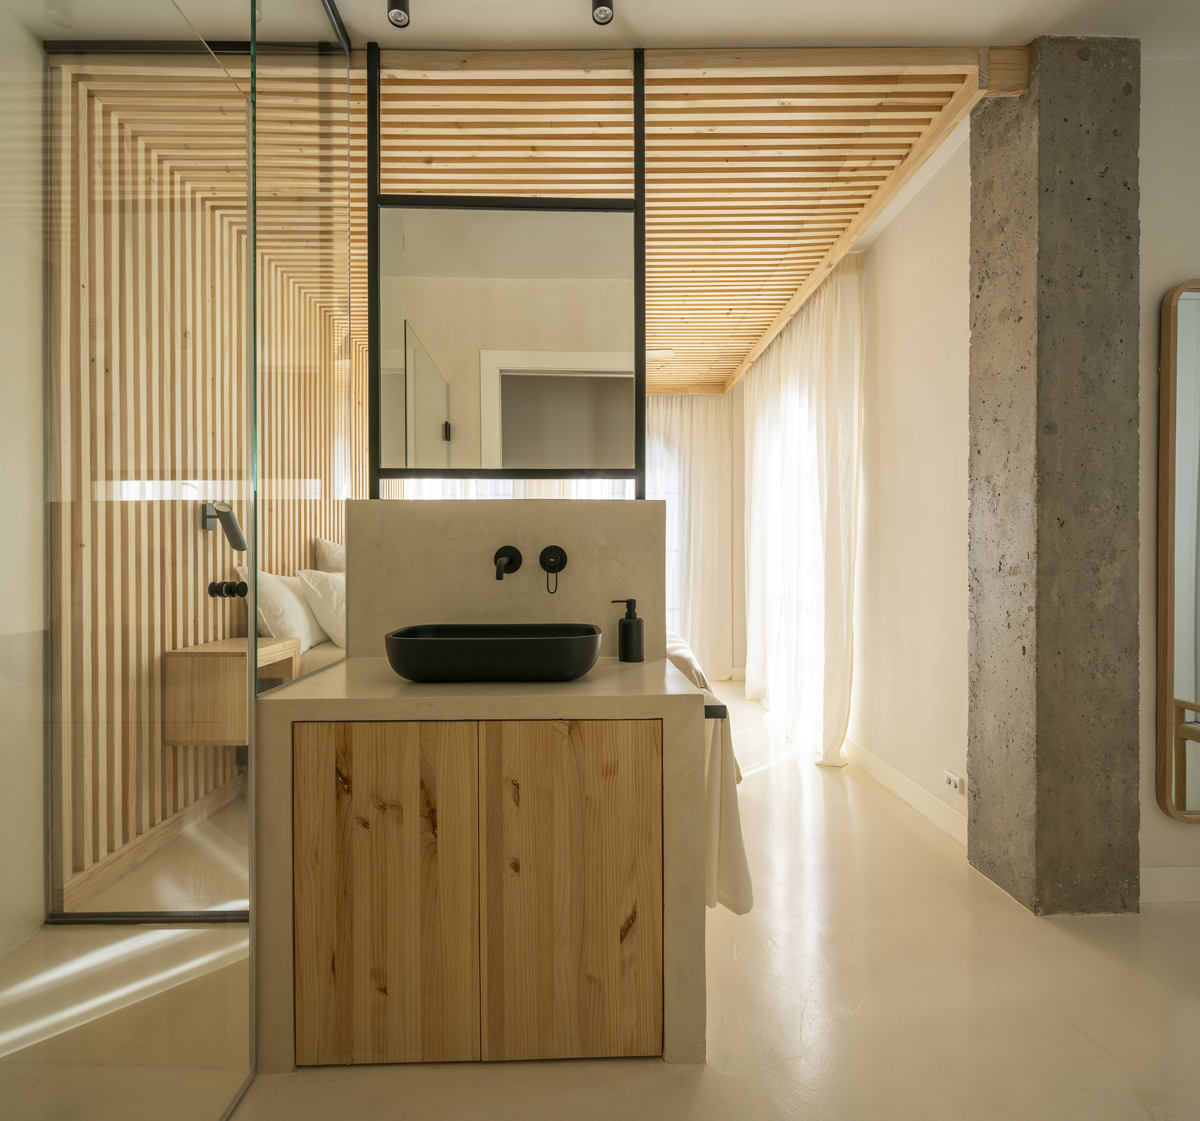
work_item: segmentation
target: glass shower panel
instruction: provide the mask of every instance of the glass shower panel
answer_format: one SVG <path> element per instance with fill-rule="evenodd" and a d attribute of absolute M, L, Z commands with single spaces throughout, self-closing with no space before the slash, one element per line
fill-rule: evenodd
<path fill-rule="evenodd" d="M 11 530 L 3 568 L 10 594 L 0 618 L 0 717 L 6 760 L 0 816 L 5 865 L 0 912 L 0 1114 L 23 1118 L 161 1118 L 216 1121 L 250 1073 L 245 770 L 236 742 L 222 742 L 171 690 L 167 668 L 177 652 L 238 637 L 246 660 L 245 603 L 209 597 L 207 583 L 234 575 L 237 554 L 222 529 L 201 523 L 204 503 L 226 503 L 244 525 L 249 522 L 246 96 L 235 79 L 238 59 L 216 62 L 175 5 L 38 4 L 0 0 L 0 321 L 6 405 L 0 423 L 4 518 Z M 249 710 L 247 673 L 226 694 L 227 715 Z M 221 37 L 246 38 L 250 24 L 244 7 Z M 151 39 L 157 49 L 114 50 L 114 40 Z M 208 683 L 209 661 L 194 676 Z"/>
<path fill-rule="evenodd" d="M 234 581 L 246 547 L 232 527 L 248 522 L 246 97 L 230 71 L 205 52 L 181 55 L 52 55 L 49 66 L 55 251 L 51 260 L 50 314 L 68 329 L 50 333 L 51 565 L 52 699 L 60 738 L 53 909 L 68 912 L 247 910 L 248 902 L 243 745 L 247 742 L 246 619 L 244 599 L 211 595 L 211 584 Z M 248 58 L 230 62 L 246 74 Z"/>
<path fill-rule="evenodd" d="M 56 786 L 51 910 L 71 913 L 247 911 L 248 873 L 244 746 L 248 741 L 246 601 L 212 594 L 212 584 L 235 581 L 246 550 L 235 526 L 248 523 L 246 98 L 231 72 L 203 53 L 172 55 L 53 54 L 48 61 L 52 180 L 49 361 L 51 695 Z M 247 57 L 229 64 L 246 72 Z"/>

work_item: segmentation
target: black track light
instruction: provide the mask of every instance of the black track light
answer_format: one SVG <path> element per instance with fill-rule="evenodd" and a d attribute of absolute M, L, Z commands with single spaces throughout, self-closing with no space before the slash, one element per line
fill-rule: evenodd
<path fill-rule="evenodd" d="M 612 21 L 614 12 L 612 0 L 592 0 L 592 17 L 595 23 L 599 25 L 607 25 Z"/>
<path fill-rule="evenodd" d="M 387 0 L 387 18 L 392 25 L 398 28 L 404 28 L 408 26 L 410 21 L 409 8 L 409 0 Z"/>

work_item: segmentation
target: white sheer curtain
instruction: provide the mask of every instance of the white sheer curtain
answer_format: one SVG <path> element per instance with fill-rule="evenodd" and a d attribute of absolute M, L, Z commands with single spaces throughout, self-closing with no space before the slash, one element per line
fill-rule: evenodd
<path fill-rule="evenodd" d="M 729 395 L 695 396 L 649 395 L 646 414 L 647 498 L 666 500 L 666 600 L 668 629 L 679 632 L 691 647 L 710 680 L 726 680 L 732 672 L 732 584 L 730 404 Z"/>
<path fill-rule="evenodd" d="M 849 714 L 853 649 L 853 586 L 859 476 L 863 355 L 863 301 L 860 257 L 850 256 L 837 268 L 749 370 L 745 385 L 747 643 L 746 696 L 759 699 L 797 744 L 810 745 L 821 763 L 839 765 Z"/>

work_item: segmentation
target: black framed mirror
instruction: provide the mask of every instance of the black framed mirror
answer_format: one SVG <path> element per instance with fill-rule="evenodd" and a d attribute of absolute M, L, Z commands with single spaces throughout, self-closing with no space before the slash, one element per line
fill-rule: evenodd
<path fill-rule="evenodd" d="M 512 194 L 450 193 L 419 188 L 455 184 L 447 142 L 435 116 L 431 128 L 418 111 L 381 130 L 381 55 L 374 44 L 368 46 L 368 141 L 369 437 L 370 497 L 380 497 L 380 480 L 410 478 L 633 479 L 636 498 L 645 494 L 645 338 L 644 87 L 642 53 L 632 51 L 626 144 L 614 143 L 612 184 L 575 196 L 533 185 L 536 172 L 511 174 Z M 560 100 L 532 110 L 530 166 L 539 166 L 539 144 L 562 145 L 555 105 L 569 104 L 571 75 L 539 70 L 531 55 L 531 82 L 554 81 Z M 462 125 L 469 131 L 531 110 L 497 100 L 495 112 L 480 93 L 483 121 Z M 431 60 L 425 55 L 404 75 L 416 84 Z M 620 124 L 620 103 L 611 115 Z"/>

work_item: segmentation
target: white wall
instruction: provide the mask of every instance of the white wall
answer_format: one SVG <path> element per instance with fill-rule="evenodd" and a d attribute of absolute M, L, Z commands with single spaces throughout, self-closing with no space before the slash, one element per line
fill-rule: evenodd
<path fill-rule="evenodd" d="M 512 374 L 501 378 L 501 397 L 503 466 L 515 468 L 580 469 L 633 467 L 635 459 L 635 386 L 633 378 L 580 375 L 553 376 Z"/>
<path fill-rule="evenodd" d="M 407 318 L 448 384 L 454 437 L 451 443 L 451 467 L 479 466 L 480 460 L 479 350 L 533 351 L 633 352 L 633 284 L 622 280 L 537 280 L 498 278 L 418 277 L 381 279 L 382 345 L 385 350 L 403 347 L 403 320 Z"/>
<path fill-rule="evenodd" d="M 865 398 L 863 500 L 856 605 L 855 699 L 849 737 L 884 765 L 879 774 L 907 793 L 937 820 L 939 804 L 965 815 L 965 803 L 942 785 L 941 770 L 966 768 L 966 527 L 968 223 L 969 169 L 965 145 L 890 224 L 869 251 L 867 384 Z M 1200 827 L 1172 822 L 1156 805 L 1154 790 L 1156 669 L 1157 435 L 1159 313 L 1162 296 L 1181 280 L 1200 276 L 1200 225 L 1195 220 L 1195 184 L 1200 181 L 1200 145 L 1184 140 L 1195 135 L 1194 107 L 1200 100 L 1200 70 L 1194 61 L 1145 60 L 1143 64 L 1141 160 L 1141 681 L 1141 853 L 1143 902 L 1200 897 Z"/>
<path fill-rule="evenodd" d="M 1141 793 L 1142 818 L 1141 831 L 1142 901 L 1200 896 L 1200 826 L 1174 822 L 1157 807 L 1154 790 L 1156 671 L 1157 421 L 1159 314 L 1162 298 L 1169 289 L 1184 280 L 1200 276 L 1200 224 L 1196 220 L 1196 186 L 1200 181 L 1200 146 L 1197 142 L 1195 107 L 1200 101 L 1200 67 L 1195 60 L 1163 61 L 1148 59 L 1143 61 L 1141 159 L 1141 442 Z"/>
<path fill-rule="evenodd" d="M 0 555 L 0 580 L 5 590 L 0 632 L 0 829 L 0 953 L 33 931 L 41 922 L 44 907 L 43 786 L 43 712 L 44 588 L 42 428 L 43 279 L 41 143 L 43 54 L 29 34 L 0 10 L 0 262 L 0 337 L 3 341 L 0 374 L 5 404 L 0 416 L 0 523 L 9 528 Z"/>
<path fill-rule="evenodd" d="M 867 330 L 859 539 L 856 579 L 854 683 L 848 754 L 955 836 L 965 840 L 967 798 L 944 785 L 944 769 L 966 775 L 967 711 L 967 522 L 969 294 L 969 148 L 960 135 L 957 147 L 869 247 L 865 273 Z"/>

